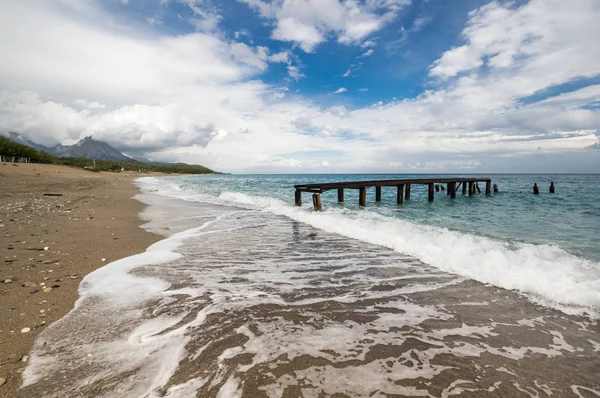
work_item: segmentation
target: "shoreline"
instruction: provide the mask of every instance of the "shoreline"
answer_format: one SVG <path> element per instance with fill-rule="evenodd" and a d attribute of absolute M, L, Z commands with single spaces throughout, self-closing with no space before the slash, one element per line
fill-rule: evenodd
<path fill-rule="evenodd" d="M 6 379 L 0 387 L 0 397 L 13 397 L 17 395 L 33 343 L 42 330 L 71 311 L 79 297 L 78 288 L 83 277 L 110 262 L 143 252 L 147 247 L 164 238 L 141 228 L 144 223 L 140 216 L 147 205 L 134 198 L 140 191 L 132 181 L 139 173 L 95 173 L 66 166 L 1 163 L 0 168 L 0 232 L 3 240 L 0 250 L 0 379 Z M 63 196 L 44 196 L 45 193 L 61 194 Z M 164 174 L 150 173 L 142 176 L 159 176 Z"/>

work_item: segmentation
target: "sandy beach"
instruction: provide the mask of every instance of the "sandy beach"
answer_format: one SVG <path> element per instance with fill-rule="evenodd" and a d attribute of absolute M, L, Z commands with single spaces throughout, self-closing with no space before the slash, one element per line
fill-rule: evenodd
<path fill-rule="evenodd" d="M 1 163 L 0 168 L 0 233 L 2 237 L 0 250 L 0 397 L 14 397 L 19 395 L 17 390 L 21 384 L 21 374 L 26 366 L 30 350 L 39 333 L 71 310 L 78 297 L 78 287 L 83 276 L 110 262 L 142 251 L 161 238 L 140 228 L 141 221 L 138 216 L 145 206 L 131 197 L 138 192 L 132 181 L 139 174 L 129 173 L 96 173 L 63 166 Z M 49 193 L 63 196 L 44 196 Z"/>

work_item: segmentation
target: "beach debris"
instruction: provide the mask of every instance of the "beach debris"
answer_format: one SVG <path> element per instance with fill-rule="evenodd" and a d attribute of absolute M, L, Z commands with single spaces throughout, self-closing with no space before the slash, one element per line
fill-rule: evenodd
<path fill-rule="evenodd" d="M 154 315 L 150 312 L 144 312 L 143 316 L 145 317 L 143 318 L 150 319 L 154 318 Z"/>
<path fill-rule="evenodd" d="M 22 355 L 12 354 L 8 356 L 8 362 L 11 363 L 15 363 L 19 362 L 22 358 Z"/>
<path fill-rule="evenodd" d="M 45 288 L 42 290 L 44 293 L 48 293 L 52 291 L 53 290 L 52 287 L 49 287 Z"/>
<path fill-rule="evenodd" d="M 154 394 L 158 397 L 164 397 L 166 394 L 166 392 L 164 388 L 162 387 L 156 387 L 158 388 L 154 389 Z"/>
<path fill-rule="evenodd" d="M 4 385 L 6 382 L 6 378 L 0 377 L 0 386 Z"/>
<path fill-rule="evenodd" d="M 63 194 L 55 193 L 43 193 L 43 196 L 52 196 L 56 197 L 63 196 Z"/>
<path fill-rule="evenodd" d="M 31 330 L 32 329 L 28 327 L 24 327 L 26 328 L 21 329 L 21 333 L 29 333 Z"/>
<path fill-rule="evenodd" d="M 42 250 L 47 251 L 49 250 L 49 247 L 45 246 L 47 247 L 43 247 L 45 248 Z"/>

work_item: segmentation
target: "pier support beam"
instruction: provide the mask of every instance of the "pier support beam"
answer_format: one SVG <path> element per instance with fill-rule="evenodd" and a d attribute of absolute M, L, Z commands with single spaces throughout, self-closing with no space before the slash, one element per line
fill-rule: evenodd
<path fill-rule="evenodd" d="M 485 191 L 486 195 L 490 195 L 491 193 L 491 181 L 486 181 L 486 186 Z"/>
<path fill-rule="evenodd" d="M 314 194 L 313 195 L 313 200 L 314 210 L 317 211 L 322 211 L 321 201 L 320 194 L 316 193 Z"/>
<path fill-rule="evenodd" d="M 493 184 L 493 187 L 494 193 L 498 193 L 499 191 L 499 189 L 498 184 Z"/>
<path fill-rule="evenodd" d="M 404 184 L 402 184 L 397 187 L 397 203 L 398 205 L 403 204 L 404 192 Z"/>
<path fill-rule="evenodd" d="M 447 183 L 447 195 L 450 195 L 451 197 L 450 188 L 451 190 L 450 185 L 452 183 Z"/>
<path fill-rule="evenodd" d="M 457 198 L 456 197 L 456 182 L 450 182 L 452 183 L 448 183 L 448 195 L 450 195 L 451 199 Z"/>
<path fill-rule="evenodd" d="M 475 186 L 478 193 L 481 193 L 481 191 L 479 187 L 478 182 L 475 182 Z"/>
<path fill-rule="evenodd" d="M 434 200 L 434 185 L 435 184 L 432 183 L 428 184 L 428 200 L 429 202 L 433 202 Z"/>
<path fill-rule="evenodd" d="M 344 201 L 344 190 L 343 188 L 339 188 L 338 191 L 338 201 L 339 203 L 343 203 Z"/>
<path fill-rule="evenodd" d="M 301 192 L 300 190 L 296 190 L 295 193 L 295 205 L 298 206 L 302 206 L 302 201 Z"/>
<path fill-rule="evenodd" d="M 534 195 L 539 195 L 539 188 L 537 184 L 538 183 L 534 183 L 533 190 Z"/>
<path fill-rule="evenodd" d="M 555 183 L 551 182 L 549 190 L 549 194 L 550 193 L 554 194 L 555 193 L 555 189 L 554 184 Z"/>
<path fill-rule="evenodd" d="M 411 184 L 406 184 L 405 194 L 405 198 L 406 200 L 410 200 L 410 196 Z"/>
<path fill-rule="evenodd" d="M 469 190 L 468 196 L 470 197 L 474 195 L 475 191 L 475 186 L 474 182 L 469 182 L 468 185 L 468 192 Z"/>
<path fill-rule="evenodd" d="M 359 191 L 359 206 L 366 206 L 366 188 L 360 188 Z"/>
<path fill-rule="evenodd" d="M 435 188 L 436 192 L 439 192 L 440 188 L 439 184 L 435 184 Z"/>
<path fill-rule="evenodd" d="M 380 202 L 381 200 L 381 188 L 382 190 L 381 186 L 377 186 L 376 189 L 376 202 Z"/>
<path fill-rule="evenodd" d="M 468 183 L 464 182 L 462 184 L 462 195 L 468 194 L 467 193 L 467 184 Z"/>

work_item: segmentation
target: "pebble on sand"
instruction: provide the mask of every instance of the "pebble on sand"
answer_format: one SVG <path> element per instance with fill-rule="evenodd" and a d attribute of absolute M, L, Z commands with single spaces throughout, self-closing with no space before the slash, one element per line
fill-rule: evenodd
<path fill-rule="evenodd" d="M 6 379 L 1 377 L 0 378 L 0 386 L 4 385 L 6 383 Z"/>
<path fill-rule="evenodd" d="M 48 293 L 52 291 L 52 288 L 50 287 L 46 287 L 48 288 L 45 288 L 42 290 L 44 293 Z"/>
<path fill-rule="evenodd" d="M 32 330 L 28 327 L 24 328 L 21 330 L 21 333 L 27 333 L 31 331 Z"/>

